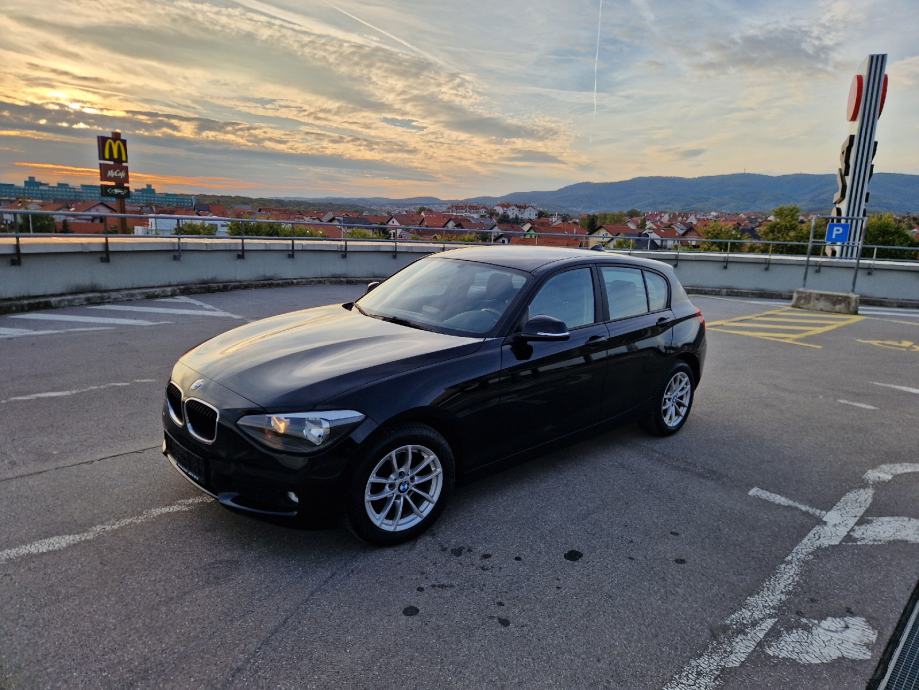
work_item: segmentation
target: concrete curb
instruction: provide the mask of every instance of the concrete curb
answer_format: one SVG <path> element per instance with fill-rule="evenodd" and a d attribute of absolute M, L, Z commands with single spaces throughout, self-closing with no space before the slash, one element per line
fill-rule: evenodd
<path fill-rule="evenodd" d="M 179 295 L 209 293 L 247 289 L 334 284 L 364 284 L 382 278 L 376 277 L 366 278 L 319 278 L 283 279 L 190 284 L 156 287 L 80 293 L 6 300 L 0 300 L 0 314 L 7 314 L 46 309 L 166 297 Z"/>
<path fill-rule="evenodd" d="M 747 290 L 727 288 L 713 288 L 684 285 L 686 293 L 707 296 L 746 297 L 755 298 L 793 300 L 794 290 L 782 291 L 754 290 Z M 919 308 L 919 299 L 914 300 L 897 298 L 885 299 L 860 296 L 859 300 L 862 305 L 896 308 Z"/>

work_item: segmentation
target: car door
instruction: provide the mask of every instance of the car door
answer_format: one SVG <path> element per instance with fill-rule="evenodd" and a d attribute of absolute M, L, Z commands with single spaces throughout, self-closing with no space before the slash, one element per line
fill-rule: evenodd
<path fill-rule="evenodd" d="M 568 328 L 568 340 L 523 342 L 510 335 L 501 346 L 500 415 L 507 432 L 502 442 L 502 455 L 541 444 L 600 421 L 602 416 L 608 331 L 602 320 L 599 296 L 593 272 L 589 266 L 577 266 L 551 275 L 537 288 L 518 321 L 517 332 L 529 318 L 538 315 L 547 315 L 564 321 Z"/>
<path fill-rule="evenodd" d="M 645 403 L 655 394 L 665 367 L 671 339 L 673 315 L 669 308 L 669 298 L 666 280 L 656 272 L 643 270 L 639 267 L 610 265 L 599 267 L 605 310 L 608 317 L 607 326 L 609 330 L 605 417 L 614 417 L 627 413 Z"/>

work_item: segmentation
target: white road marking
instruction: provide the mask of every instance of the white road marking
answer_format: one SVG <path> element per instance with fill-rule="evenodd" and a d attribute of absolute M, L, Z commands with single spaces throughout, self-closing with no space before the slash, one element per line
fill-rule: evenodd
<path fill-rule="evenodd" d="M 690 660 L 682 670 L 665 686 L 665 690 L 707 690 L 718 686 L 723 669 L 740 666 L 777 619 L 777 612 L 787 599 L 800 578 L 804 567 L 818 549 L 840 544 L 860 519 L 871 503 L 874 493 L 874 484 L 888 481 L 901 474 L 919 471 L 919 463 L 896 463 L 882 465 L 866 472 L 862 478 L 869 486 L 850 490 L 823 517 L 823 522 L 812 529 L 795 547 L 757 591 L 746 599 L 742 607 L 726 619 L 726 624 L 732 629 L 711 642 L 704 652 Z"/>
<path fill-rule="evenodd" d="M 850 535 L 856 544 L 884 544 L 899 541 L 919 544 L 919 519 L 908 517 L 871 517 L 866 519 L 865 523 L 857 525 L 852 529 Z"/>
<path fill-rule="evenodd" d="M 182 309 L 163 307 L 135 306 L 119 305 L 99 305 L 87 307 L 88 309 L 99 310 L 110 310 L 149 313 L 177 315 L 192 316 L 212 316 L 230 318 L 240 318 L 223 311 L 188 309 Z"/>
<path fill-rule="evenodd" d="M 127 382 L 115 382 L 90 386 L 83 388 L 71 390 L 45 392 L 11 397 L 6 399 L 0 400 L 0 404 L 21 401 L 26 401 L 49 398 L 67 397 L 81 393 L 115 387 L 124 387 L 139 383 L 155 383 L 157 379 L 137 379 Z"/>
<path fill-rule="evenodd" d="M 148 326 L 165 324 L 172 322 L 162 321 L 152 321 L 133 319 L 87 316 L 64 314 L 45 314 L 36 313 L 32 314 L 19 314 L 8 316 L 11 318 L 35 320 L 56 321 L 121 325 Z"/>
<path fill-rule="evenodd" d="M 871 382 L 876 385 L 893 389 L 914 394 L 919 395 L 919 388 L 914 388 L 912 387 L 893 384 L 877 382 Z"/>
<path fill-rule="evenodd" d="M 40 540 L 24 545 L 0 551 L 0 564 L 22 558 L 61 550 L 82 542 L 90 541 L 109 532 L 146 522 L 166 514 L 188 511 L 213 500 L 205 495 L 181 500 L 169 505 L 150 509 L 138 515 L 95 526 L 81 533 L 56 536 Z"/>
<path fill-rule="evenodd" d="M 87 327 L 85 328 L 59 329 L 57 330 L 37 330 L 13 328 L 0 328 L 0 338 L 11 338 L 40 335 L 56 334 L 61 333 L 79 332 L 109 330 L 112 330 L 112 327 Z"/>
<path fill-rule="evenodd" d="M 892 464 L 885 464 L 868 471 L 863 475 L 863 479 L 868 483 L 886 482 L 901 474 L 912 473 L 919 472 L 919 463 L 894 463 Z"/>
<path fill-rule="evenodd" d="M 865 403 L 858 402 L 854 401 L 850 401 L 843 399 L 838 399 L 837 402 L 843 404 L 869 410 L 877 410 L 878 407 Z"/>
<path fill-rule="evenodd" d="M 215 306 L 209 304 L 200 300 L 185 296 L 179 296 L 174 298 L 176 302 L 181 302 L 193 304 L 208 310 L 219 311 L 224 313 L 228 313 Z"/>
<path fill-rule="evenodd" d="M 786 300 L 782 301 L 778 300 L 758 299 L 746 299 L 709 295 L 693 295 L 694 297 L 699 298 L 720 300 L 733 302 L 737 302 L 761 305 L 766 304 L 790 306 L 791 302 L 790 300 Z"/>
<path fill-rule="evenodd" d="M 877 640 L 877 633 L 863 617 L 853 617 L 837 618 L 831 617 L 820 621 L 812 619 L 803 619 L 807 627 L 783 632 L 778 639 L 769 643 L 765 647 L 766 653 L 772 656 L 792 660 L 804 664 L 828 663 L 840 658 L 859 660 L 867 660 L 871 658 L 869 646 Z"/>
<path fill-rule="evenodd" d="M 766 491 L 757 487 L 755 487 L 748 492 L 748 495 L 760 498 L 782 506 L 793 507 L 822 519 L 826 517 L 826 512 L 822 510 L 808 506 L 774 493 Z"/>

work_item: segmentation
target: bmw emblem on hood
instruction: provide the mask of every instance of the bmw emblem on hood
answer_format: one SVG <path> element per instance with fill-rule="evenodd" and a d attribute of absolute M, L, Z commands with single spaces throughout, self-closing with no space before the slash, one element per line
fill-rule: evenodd
<path fill-rule="evenodd" d="M 190 389 L 192 391 L 196 391 L 203 387 L 204 383 L 205 383 L 204 379 L 198 379 L 191 384 Z"/>

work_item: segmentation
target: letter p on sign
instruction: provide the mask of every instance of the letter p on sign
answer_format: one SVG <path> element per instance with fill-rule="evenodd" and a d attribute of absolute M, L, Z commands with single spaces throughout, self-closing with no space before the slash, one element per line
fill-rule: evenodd
<path fill-rule="evenodd" d="M 846 243 L 849 238 L 851 224 L 847 222 L 828 223 L 825 240 L 828 243 L 837 244 Z"/>

